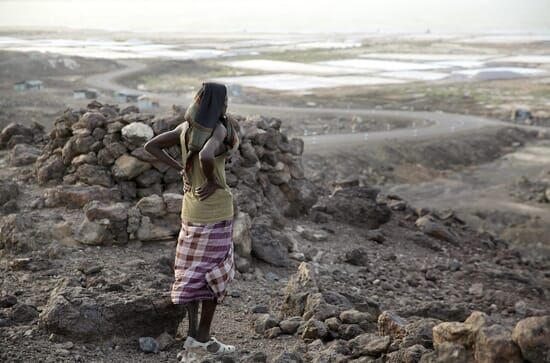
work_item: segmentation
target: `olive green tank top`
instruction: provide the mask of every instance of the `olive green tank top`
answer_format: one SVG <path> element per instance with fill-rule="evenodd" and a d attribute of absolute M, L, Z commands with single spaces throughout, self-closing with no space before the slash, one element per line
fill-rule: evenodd
<path fill-rule="evenodd" d="M 200 166 L 198 153 L 192 154 L 191 168 L 188 176 L 191 184 L 191 191 L 184 193 L 181 214 L 181 220 L 202 224 L 212 223 L 233 218 L 233 195 L 225 180 L 225 160 L 228 155 L 227 151 L 215 157 L 214 164 L 214 174 L 217 181 L 223 188 L 219 188 L 210 196 L 202 201 L 195 195 L 196 189 L 206 182 L 206 178 Z M 183 166 L 186 162 L 185 157 L 187 151 L 185 136 L 188 128 L 184 128 L 180 134 L 180 141 L 183 160 Z"/>

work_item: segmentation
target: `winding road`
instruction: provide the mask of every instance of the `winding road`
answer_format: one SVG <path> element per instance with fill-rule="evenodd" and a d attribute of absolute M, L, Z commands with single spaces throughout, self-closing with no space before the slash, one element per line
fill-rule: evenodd
<path fill-rule="evenodd" d="M 368 142 L 385 140 L 404 139 L 429 138 L 456 133 L 472 132 L 485 127 L 502 127 L 511 125 L 501 121 L 475 116 L 463 115 L 440 112 L 383 110 L 369 109 L 315 108 L 302 107 L 259 105 L 231 103 L 231 108 L 237 113 L 260 113 L 274 116 L 279 112 L 290 112 L 308 115 L 322 114 L 347 115 L 360 115 L 372 118 L 395 119 L 409 120 L 413 127 L 371 132 L 301 136 L 305 143 L 304 152 L 321 154 L 345 149 L 350 150 L 364 145 Z M 123 89 L 153 97 L 166 104 L 189 104 L 191 95 L 177 96 L 173 94 L 145 92 L 125 87 L 116 81 L 120 78 L 141 72 L 147 68 L 146 64 L 133 61 L 122 62 L 126 66 L 121 69 L 91 76 L 86 79 L 87 84 L 98 89 L 109 91 L 115 91 Z M 432 121 L 430 125 L 417 128 L 413 126 L 420 120 Z"/>

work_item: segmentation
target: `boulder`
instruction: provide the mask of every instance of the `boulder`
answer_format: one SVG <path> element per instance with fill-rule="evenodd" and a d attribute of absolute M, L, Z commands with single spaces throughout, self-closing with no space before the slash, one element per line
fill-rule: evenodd
<path fill-rule="evenodd" d="M 142 198 L 137 202 L 136 206 L 140 211 L 142 215 L 153 217 L 159 217 L 166 214 L 166 205 L 162 197 L 158 195 L 155 194 Z"/>
<path fill-rule="evenodd" d="M 415 223 L 418 228 L 424 233 L 435 238 L 448 242 L 455 243 L 458 239 L 457 235 L 449 228 L 438 222 L 434 218 L 429 215 L 425 215 L 427 216 L 420 217 Z"/>
<path fill-rule="evenodd" d="M 550 316 L 546 315 L 547 316 L 537 316 L 524 319 L 518 322 L 513 330 L 512 337 L 513 341 L 519 346 L 524 359 L 532 363 L 537 362 L 543 362 L 550 361 Z"/>
<path fill-rule="evenodd" d="M 0 180 L 0 206 L 1 206 L 8 202 L 8 201 L 16 199 L 19 193 L 19 188 L 17 183 L 12 181 L 6 180 Z"/>
<path fill-rule="evenodd" d="M 175 213 L 179 215 L 181 212 L 183 197 L 183 195 L 175 193 L 164 193 L 162 196 L 164 202 L 166 206 L 166 211 L 169 213 Z"/>
<path fill-rule="evenodd" d="M 41 150 L 34 146 L 27 144 L 21 143 L 14 146 L 10 152 L 9 163 L 10 166 L 19 166 L 26 165 L 34 163 L 41 154 Z"/>
<path fill-rule="evenodd" d="M 483 327 L 477 332 L 476 336 L 474 356 L 476 362 L 483 363 L 509 362 L 510 363 L 522 363 L 523 361 L 519 347 L 513 342 L 510 331 L 500 325 L 496 324 L 488 327 Z"/>
<path fill-rule="evenodd" d="M 55 179 L 60 179 L 64 174 L 64 169 L 65 167 L 61 155 L 57 154 L 53 154 L 38 165 L 36 170 L 37 176 L 37 180 L 42 184 L 50 180 Z"/>
<path fill-rule="evenodd" d="M 288 250 L 284 245 L 281 240 L 276 238 L 269 227 L 263 224 L 253 224 L 250 230 L 251 242 L 251 252 L 253 256 L 270 264 L 276 266 L 289 266 L 290 262 L 288 254 Z"/>
<path fill-rule="evenodd" d="M 391 213 L 390 209 L 384 204 L 377 204 L 376 197 L 380 191 L 370 187 L 353 187 L 336 191 L 332 196 L 321 198 L 312 208 L 313 213 L 320 212 L 331 216 L 338 221 L 371 229 L 377 229 L 383 224 L 389 221 Z"/>
<path fill-rule="evenodd" d="M 408 323 L 406 320 L 395 313 L 391 311 L 385 311 L 379 315 L 378 320 L 378 331 L 379 335 L 384 336 L 388 335 L 395 339 L 403 338 L 406 334 L 406 326 Z"/>
<path fill-rule="evenodd" d="M 115 291 L 105 292 L 98 294 L 91 294 L 76 281 L 65 278 L 58 283 L 51 293 L 48 301 L 41 313 L 39 319 L 40 328 L 54 334 L 63 336 L 67 339 L 89 342 L 94 341 L 104 341 L 116 336 L 132 337 L 149 336 L 156 336 L 164 332 L 175 335 L 178 324 L 185 315 L 182 305 L 176 305 L 172 303 L 167 292 L 157 288 L 141 287 L 138 295 Z"/>
<path fill-rule="evenodd" d="M 124 154 L 116 159 L 115 163 L 112 168 L 113 177 L 124 180 L 132 179 L 151 168 L 151 164 L 147 162 L 142 161 L 134 157 L 127 154 Z"/>
<path fill-rule="evenodd" d="M 31 144 L 34 138 L 34 132 L 32 128 L 26 126 L 19 123 L 12 122 L 2 129 L 0 133 L 0 150 L 7 146 L 11 147 L 15 145 L 20 143 L 24 143 Z"/>
<path fill-rule="evenodd" d="M 152 128 L 146 124 L 141 122 L 134 122 L 122 127 L 121 132 L 122 138 L 135 145 L 141 146 L 150 139 L 154 137 L 154 132 Z"/>
<path fill-rule="evenodd" d="M 295 274 L 291 276 L 286 287 L 284 304 L 282 310 L 283 314 L 288 317 L 295 316 L 302 316 L 304 312 L 307 296 L 311 293 L 319 292 L 319 288 L 317 282 L 317 274 L 314 270 L 312 265 L 306 262 L 301 262 Z"/>

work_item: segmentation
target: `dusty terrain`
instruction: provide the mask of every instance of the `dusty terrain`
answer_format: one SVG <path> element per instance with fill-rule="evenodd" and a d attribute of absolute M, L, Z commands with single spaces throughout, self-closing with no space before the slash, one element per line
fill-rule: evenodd
<path fill-rule="evenodd" d="M 243 143 L 226 171 L 235 197 L 237 231 L 234 235 L 237 273 L 226 300 L 219 305 L 212 332 L 218 339 L 237 346 L 237 353 L 220 359 L 205 356 L 202 362 L 498 362 L 549 361 L 550 241 L 550 150 L 548 130 L 549 84 L 548 75 L 521 79 L 417 82 L 280 91 L 245 86 L 230 98 L 229 110 L 239 121 Z M 215 38 L 171 36 L 145 38 L 184 51 L 188 48 L 208 48 L 232 53 L 219 58 L 177 60 L 163 58 L 101 59 L 51 53 L 0 51 L 0 252 L 0 360 L 11 362 L 175 362 L 187 329 L 182 310 L 168 301 L 182 185 L 177 175 L 155 161 L 142 147 L 148 138 L 176 126 L 178 111 L 171 105 L 185 106 L 201 81 L 214 77 L 262 75 L 263 71 L 226 67 L 222 61 L 266 59 L 299 62 L 316 62 L 362 56 L 365 52 L 507 55 L 516 54 L 548 55 L 548 43 L 493 44 L 465 42 L 461 39 L 361 37 L 362 45 L 340 49 L 296 49 L 278 44 L 279 39 Z M 126 88 L 160 99 L 160 109 L 140 111 L 132 104 L 116 105 L 111 92 Z M 36 78 L 44 80 L 45 88 L 37 92 L 15 92 L 13 82 Z M 100 90 L 99 103 L 72 99 L 72 90 L 91 86 Z M 71 34 L 27 32 L 16 34 L 32 39 L 67 37 Z M 154 338 L 159 347 L 150 353 L 138 342 L 143 337 Z M 288 35 L 295 44 L 307 44 L 317 37 Z M 517 108 L 531 112 L 532 118 L 519 120 L 511 115 Z M 112 34 L 113 39 L 124 44 L 133 34 Z M 91 33 L 73 34 L 79 41 L 95 35 Z M 548 71 L 548 63 L 528 65 Z M 533 339 L 536 330 L 543 338 Z"/>

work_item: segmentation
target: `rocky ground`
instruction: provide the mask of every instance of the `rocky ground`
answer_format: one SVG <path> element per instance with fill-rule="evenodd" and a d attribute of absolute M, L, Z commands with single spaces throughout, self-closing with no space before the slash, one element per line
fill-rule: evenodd
<path fill-rule="evenodd" d="M 218 308 L 211 333 L 220 340 L 237 346 L 237 352 L 222 359 L 203 355 L 198 362 L 540 362 L 550 361 L 549 256 L 529 254 L 528 249 L 515 246 L 488 233 L 477 233 L 454 214 L 414 208 L 397 196 L 385 194 L 365 182 L 315 183 L 306 178 L 302 164 L 303 143 L 282 133 L 279 119 L 239 117 L 241 147 L 227 166 L 227 175 L 236 199 L 235 243 L 237 272 L 228 297 Z M 40 126 L 10 125 L 1 132 L 0 214 L 0 359 L 9 362 L 120 362 L 175 361 L 187 328 L 183 311 L 168 300 L 178 222 L 181 182 L 142 149 L 143 142 L 174 125 L 180 111 L 164 116 L 151 117 L 137 113 L 135 109 L 92 103 L 84 110 L 67 110 L 55 120 L 55 128 L 47 135 Z"/>

